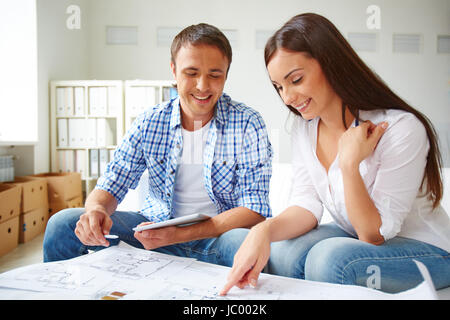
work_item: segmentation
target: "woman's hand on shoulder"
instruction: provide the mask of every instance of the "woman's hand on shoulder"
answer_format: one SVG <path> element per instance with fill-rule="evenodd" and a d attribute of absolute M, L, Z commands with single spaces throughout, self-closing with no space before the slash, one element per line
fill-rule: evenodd
<path fill-rule="evenodd" d="M 344 132 L 339 140 L 338 150 L 339 160 L 339 165 L 342 170 L 358 168 L 360 163 L 366 158 L 373 153 L 379 140 L 386 130 L 388 126 L 388 122 L 382 122 L 376 125 L 369 121 L 365 121 L 358 126 L 349 128 L 348 130 Z"/>

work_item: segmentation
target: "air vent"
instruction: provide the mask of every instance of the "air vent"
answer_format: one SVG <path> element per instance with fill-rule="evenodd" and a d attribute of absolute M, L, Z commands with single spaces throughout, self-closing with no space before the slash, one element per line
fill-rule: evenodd
<path fill-rule="evenodd" d="M 393 37 L 393 52 L 396 53 L 419 53 L 421 52 L 422 42 L 422 36 L 417 34 L 394 34 Z"/>
<path fill-rule="evenodd" d="M 450 52 L 450 35 L 438 35 L 437 40 L 437 51 L 438 53 L 449 54 Z"/>
<path fill-rule="evenodd" d="M 109 45 L 137 45 L 138 41 L 138 27 L 120 26 L 106 26 L 106 43 Z"/>
<path fill-rule="evenodd" d="M 377 50 L 377 34 L 375 33 L 349 33 L 348 36 L 348 40 L 355 51 L 376 52 Z"/>

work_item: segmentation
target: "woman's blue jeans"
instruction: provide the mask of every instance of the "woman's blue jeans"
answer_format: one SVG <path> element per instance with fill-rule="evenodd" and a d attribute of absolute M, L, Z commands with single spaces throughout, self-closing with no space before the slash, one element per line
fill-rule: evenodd
<path fill-rule="evenodd" d="M 358 240 L 341 229 L 334 223 L 324 224 L 302 236 L 289 240 L 271 243 L 271 252 L 268 264 L 265 269 L 267 273 L 296 278 L 340 284 L 347 284 L 365 286 L 393 293 L 403 291 L 415 287 L 424 280 L 413 260 L 417 260 L 425 264 L 432 278 L 436 290 L 450 286 L 450 254 L 446 251 L 420 241 L 400 237 L 396 237 L 379 246 L 374 245 Z M 243 240 L 249 231 L 245 229 L 236 229 L 229 232 L 228 237 Z"/>
<path fill-rule="evenodd" d="M 44 236 L 43 247 L 44 262 L 63 260 L 73 258 L 88 253 L 88 250 L 98 251 L 107 247 L 101 246 L 87 246 L 82 244 L 74 232 L 78 219 L 86 211 L 82 208 L 71 208 L 62 210 L 51 217 L 48 222 Z M 219 237 L 187 242 L 158 248 L 153 250 L 159 252 L 178 256 L 194 258 L 206 262 L 228 266 L 232 266 L 235 252 L 238 250 L 241 243 L 224 233 Z M 109 234 L 119 235 L 119 239 L 107 239 L 111 245 L 116 245 L 122 240 L 131 246 L 144 249 L 142 245 L 134 236 L 133 228 L 139 224 L 148 221 L 145 217 L 136 212 L 116 211 L 111 217 L 113 224 Z"/>

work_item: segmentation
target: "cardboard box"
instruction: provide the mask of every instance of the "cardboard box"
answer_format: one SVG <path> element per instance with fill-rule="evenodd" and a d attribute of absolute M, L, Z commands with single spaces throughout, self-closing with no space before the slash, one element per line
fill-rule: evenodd
<path fill-rule="evenodd" d="M 84 207 L 82 194 L 70 200 L 57 201 L 54 201 L 49 203 L 49 216 L 51 216 L 56 213 L 64 209 L 69 208 L 77 208 Z"/>
<path fill-rule="evenodd" d="M 15 185 L 0 184 L 0 224 L 8 220 L 19 216 L 20 212 L 21 202 L 21 188 Z"/>
<path fill-rule="evenodd" d="M 81 177 L 80 173 L 76 172 L 71 172 L 67 173 L 45 173 L 33 175 L 33 177 L 38 177 L 47 179 L 48 191 L 48 199 L 49 205 L 53 202 L 60 202 L 63 200 L 69 200 L 77 197 L 82 194 L 82 188 Z"/>
<path fill-rule="evenodd" d="M 25 213 L 22 213 L 19 218 L 19 243 L 24 243 L 33 239 L 37 236 L 45 231 L 45 228 L 48 221 L 48 206 L 44 207 L 41 207 Z"/>
<path fill-rule="evenodd" d="M 4 222 L 0 223 L 0 256 L 1 256 L 11 251 L 18 246 L 19 224 L 19 216 L 17 216 Z"/>
<path fill-rule="evenodd" d="M 64 201 L 60 202 L 50 202 L 49 205 L 49 211 L 48 209 L 49 218 L 53 215 L 62 210 L 68 208 L 66 202 Z"/>
<path fill-rule="evenodd" d="M 69 208 L 77 208 L 84 207 L 83 203 L 83 199 L 82 195 L 80 195 L 70 200 L 66 201 L 68 209 Z"/>
<path fill-rule="evenodd" d="M 48 200 L 47 183 L 45 179 L 33 177 L 28 177 L 15 177 L 14 181 L 6 182 L 6 184 L 18 185 L 21 189 L 21 213 L 25 213 L 39 208 L 48 208 Z"/>

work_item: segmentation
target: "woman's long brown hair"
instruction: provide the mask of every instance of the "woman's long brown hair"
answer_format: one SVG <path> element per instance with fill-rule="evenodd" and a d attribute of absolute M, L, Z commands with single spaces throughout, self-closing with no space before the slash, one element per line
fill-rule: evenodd
<path fill-rule="evenodd" d="M 435 131 L 431 122 L 426 116 L 409 105 L 397 95 L 365 64 L 338 30 L 329 20 L 322 16 L 311 13 L 305 13 L 293 17 L 272 36 L 268 41 L 265 48 L 265 60 L 266 66 L 278 48 L 282 48 L 293 51 L 306 53 L 318 61 L 328 81 L 336 93 L 343 101 L 342 115 L 345 127 L 344 114 L 346 107 L 357 118 L 360 110 L 391 109 L 404 110 L 415 115 L 425 127 L 430 144 L 422 187 L 426 180 L 426 192 L 433 203 L 434 209 L 438 206 L 443 195 L 443 186 L 441 176 L 442 162 Z M 301 115 L 298 111 L 288 105 L 288 107 L 294 114 Z"/>

